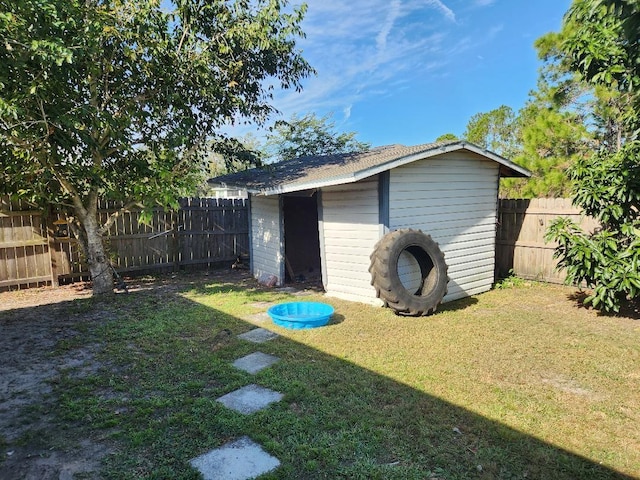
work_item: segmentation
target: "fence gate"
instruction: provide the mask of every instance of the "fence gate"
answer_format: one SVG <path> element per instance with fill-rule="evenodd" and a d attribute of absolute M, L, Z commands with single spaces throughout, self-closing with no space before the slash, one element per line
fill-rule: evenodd
<path fill-rule="evenodd" d="M 52 274 L 51 241 L 42 212 L 35 210 L 20 200 L 12 201 L 6 197 L 0 197 L 0 288 L 9 287 L 17 285 L 34 286 L 53 281 Z"/>

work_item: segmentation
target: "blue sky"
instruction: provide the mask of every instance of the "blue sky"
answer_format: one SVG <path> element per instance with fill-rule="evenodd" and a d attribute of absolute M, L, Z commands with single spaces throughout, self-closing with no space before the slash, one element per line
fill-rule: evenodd
<path fill-rule="evenodd" d="M 559 30 L 562 18 L 572 1 L 566 0 L 306 0 L 308 11 L 302 26 L 307 37 L 298 43 L 305 57 L 317 71 L 317 76 L 305 80 L 303 92 L 278 92 L 273 103 L 285 120 L 295 113 L 302 115 L 311 111 L 321 116 L 331 112 L 339 130 L 358 132 L 358 138 L 375 146 L 396 143 L 411 145 L 429 142 L 444 133 L 462 134 L 470 117 L 476 113 L 489 111 L 504 104 L 517 110 L 523 106 L 530 91 L 535 88 L 539 65 L 533 42 L 544 33 Z"/>

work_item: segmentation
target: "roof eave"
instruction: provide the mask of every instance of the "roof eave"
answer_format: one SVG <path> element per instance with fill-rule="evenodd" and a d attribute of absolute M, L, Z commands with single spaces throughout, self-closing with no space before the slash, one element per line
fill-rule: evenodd
<path fill-rule="evenodd" d="M 500 177 L 528 178 L 532 176 L 532 172 L 522 167 L 495 153 L 485 149 L 483 149 L 467 142 L 462 141 L 458 144 L 453 144 L 452 147 L 458 147 L 451 150 L 452 151 L 460 149 L 465 149 L 483 156 L 487 157 L 501 165 L 500 172 Z"/>
<path fill-rule="evenodd" d="M 356 182 L 381 173 L 385 171 L 424 159 L 450 152 L 462 150 L 467 150 L 490 159 L 494 161 L 500 165 L 500 176 L 505 177 L 516 177 L 527 178 L 531 176 L 531 172 L 496 154 L 487 150 L 482 149 L 466 142 L 461 142 L 440 146 L 420 152 L 389 161 L 385 163 L 349 174 L 321 181 L 312 182 L 301 184 L 286 185 L 280 188 L 266 190 L 265 194 L 269 195 L 279 193 L 286 193 L 313 188 L 319 188 L 336 185 Z"/>
<path fill-rule="evenodd" d="M 285 185 L 262 189 L 257 189 L 251 192 L 257 195 L 262 195 L 266 196 L 279 194 L 283 194 L 306 190 L 316 189 L 355 182 L 361 179 L 357 174 L 349 174 L 319 181 L 300 183 Z"/>
<path fill-rule="evenodd" d="M 248 191 L 246 192 L 252 193 L 256 193 L 244 183 L 224 182 L 215 181 L 214 182 L 215 178 L 211 179 L 207 179 L 207 183 L 212 186 L 222 188 L 231 188 L 244 189 Z"/>
<path fill-rule="evenodd" d="M 399 158 L 368 168 L 356 172 L 315 181 L 285 184 L 271 187 L 259 188 L 249 186 L 245 184 L 226 183 L 222 182 L 215 183 L 224 187 L 245 188 L 250 194 L 267 196 L 290 193 L 303 190 L 323 188 L 343 184 L 353 183 L 403 165 L 442 154 L 462 150 L 467 150 L 494 161 L 500 165 L 499 173 L 501 177 L 527 178 L 531 176 L 531 172 L 524 168 L 519 166 L 503 157 L 492 152 L 464 141 L 452 143 L 439 146 Z"/>

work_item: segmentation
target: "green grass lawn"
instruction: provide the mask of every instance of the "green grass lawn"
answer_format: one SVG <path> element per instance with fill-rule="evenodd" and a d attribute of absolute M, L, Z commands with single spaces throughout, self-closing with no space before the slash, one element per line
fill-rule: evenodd
<path fill-rule="evenodd" d="M 89 435 L 109 441 L 113 451 L 105 460 L 102 474 L 108 478 L 199 478 L 187 460 L 246 434 L 281 461 L 281 467 L 264 478 L 291 479 L 333 478 L 425 479 L 579 479 L 640 478 L 640 321 L 628 318 L 600 316 L 576 305 L 571 288 L 536 284 L 500 289 L 443 306 L 434 317 L 400 318 L 388 310 L 318 296 L 304 297 L 332 304 L 337 311 L 333 322 L 325 327 L 305 331 L 286 330 L 251 318 L 267 308 L 257 302 L 293 301 L 289 294 L 260 289 L 250 282 L 241 285 L 217 279 L 164 295 L 140 292 L 117 296 L 111 319 L 88 327 L 86 333 L 60 348 L 81 348 L 83 342 L 99 343 L 103 368 L 86 378 L 66 374 L 53 386 L 60 400 L 54 414 L 71 439 Z M 214 399 L 251 382 L 285 393 L 284 400 L 247 417 L 226 409 Z M 234 369 L 232 361 L 256 350 L 281 357 L 280 362 L 254 376 Z M 258 345 L 235 338 L 257 324 L 281 334 L 280 338 Z M 100 308 L 100 303 L 85 299 L 87 312 Z"/>

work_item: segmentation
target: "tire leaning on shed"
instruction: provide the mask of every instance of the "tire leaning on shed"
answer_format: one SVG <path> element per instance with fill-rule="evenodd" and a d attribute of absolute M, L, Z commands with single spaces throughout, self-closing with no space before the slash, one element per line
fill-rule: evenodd
<path fill-rule="evenodd" d="M 422 316 L 434 313 L 447 292 L 447 286 L 449 279 L 447 275 L 448 267 L 445 262 L 444 255 L 435 241 L 428 235 L 419 230 L 407 229 L 401 229 L 388 233 L 380 239 L 370 257 L 371 263 L 369 270 L 372 277 L 371 283 L 376 290 L 377 297 L 383 300 L 385 306 L 392 308 L 396 313 L 411 316 Z M 412 292 L 407 290 L 401 281 L 398 269 L 399 260 L 403 251 L 413 256 L 420 268 L 421 282 L 416 291 Z"/>

